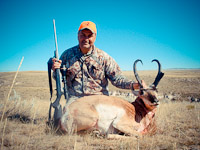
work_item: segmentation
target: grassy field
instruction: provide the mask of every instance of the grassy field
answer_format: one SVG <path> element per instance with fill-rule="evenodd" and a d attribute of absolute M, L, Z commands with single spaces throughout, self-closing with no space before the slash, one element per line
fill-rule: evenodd
<path fill-rule="evenodd" d="M 8 93 L 15 74 L 14 72 L 0 73 L 0 116 L 1 120 L 0 125 L 0 144 L 1 149 L 69 149 L 80 150 L 85 149 L 92 150 L 101 149 L 118 150 L 128 149 L 132 150 L 136 149 L 147 150 L 175 150 L 179 149 L 192 150 L 200 150 L 200 103 L 191 103 L 187 97 L 191 97 L 200 98 L 200 70 L 167 70 L 164 77 L 158 86 L 159 90 L 159 94 L 178 94 L 179 98 L 174 101 L 165 101 L 161 99 L 161 103 L 156 115 L 157 132 L 153 135 L 146 135 L 137 140 L 133 140 L 131 137 L 125 140 L 108 140 L 102 137 L 97 137 L 93 134 L 79 135 L 76 134 L 72 135 L 60 135 L 51 130 L 46 124 L 48 113 L 50 95 L 49 94 L 47 72 L 19 72 L 7 104 L 5 104 Z M 157 71 L 139 71 L 140 76 L 148 85 L 152 83 L 156 75 Z M 123 74 L 129 78 L 134 79 L 133 73 L 129 71 L 124 71 Z M 109 85 L 110 91 L 119 90 L 111 85 Z M 120 90 L 124 92 L 131 92 L 127 90 Z M 62 105 L 66 102 L 62 99 Z M 2 117 L 3 111 L 5 114 L 3 119 Z M 54 100 L 56 91 L 54 93 Z"/>

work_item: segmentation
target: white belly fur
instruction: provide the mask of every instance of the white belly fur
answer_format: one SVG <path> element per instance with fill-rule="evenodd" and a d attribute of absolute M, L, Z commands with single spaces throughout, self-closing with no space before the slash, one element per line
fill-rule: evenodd
<path fill-rule="evenodd" d="M 114 106 L 112 106 L 104 104 L 98 104 L 96 107 L 96 111 L 97 111 L 99 115 L 98 126 L 99 131 L 100 129 L 101 134 L 108 134 L 110 129 L 117 124 L 120 119 L 125 113 L 125 111 L 121 108 Z"/>

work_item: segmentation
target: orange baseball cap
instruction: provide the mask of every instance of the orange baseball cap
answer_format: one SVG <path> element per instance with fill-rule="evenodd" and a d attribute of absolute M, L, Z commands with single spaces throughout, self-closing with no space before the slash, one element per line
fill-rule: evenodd
<path fill-rule="evenodd" d="M 88 29 L 93 33 L 97 33 L 97 31 L 95 23 L 94 23 L 90 21 L 83 21 L 80 26 L 78 30 L 79 31 L 86 29 Z"/>

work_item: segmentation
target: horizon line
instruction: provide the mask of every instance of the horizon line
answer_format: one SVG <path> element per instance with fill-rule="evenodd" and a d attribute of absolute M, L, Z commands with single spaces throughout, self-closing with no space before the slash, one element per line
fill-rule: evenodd
<path fill-rule="evenodd" d="M 200 68 L 168 68 L 166 69 L 161 69 L 164 70 L 200 70 Z M 45 72 L 49 70 L 22 70 L 20 71 L 19 69 L 19 72 Z M 150 70 L 146 69 L 142 70 L 138 69 L 138 71 L 154 71 L 158 69 L 148 69 Z M 15 72 L 18 70 L 14 71 L 0 71 L 2 73 L 11 72 Z M 134 71 L 132 70 L 120 70 L 123 71 Z"/>

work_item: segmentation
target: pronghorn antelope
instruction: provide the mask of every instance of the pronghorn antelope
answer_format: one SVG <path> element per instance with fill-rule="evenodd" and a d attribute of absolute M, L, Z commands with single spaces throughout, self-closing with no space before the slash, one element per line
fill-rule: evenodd
<path fill-rule="evenodd" d="M 161 66 L 158 60 L 152 60 L 158 62 L 158 73 L 156 79 L 152 85 L 145 89 L 142 87 L 142 83 L 138 75 L 136 70 L 136 66 L 137 62 L 143 62 L 140 60 L 136 60 L 134 63 L 134 73 L 137 80 L 141 87 L 139 91 L 138 97 L 136 99 L 133 103 L 129 103 L 129 102 L 117 97 L 101 95 L 96 95 L 83 97 L 79 99 L 68 105 L 63 114 L 60 121 L 60 127 L 63 132 L 71 132 L 69 126 L 73 127 L 73 132 L 78 132 L 84 130 L 90 131 L 97 130 L 101 134 L 111 138 L 113 134 L 115 138 L 116 136 L 114 135 L 121 134 L 135 136 L 137 136 L 148 132 L 148 128 L 153 119 L 155 114 L 156 108 L 158 106 L 159 102 L 157 98 L 157 92 L 156 87 L 163 76 L 164 75 L 161 71 Z"/>

